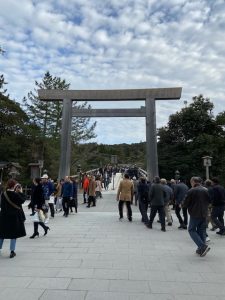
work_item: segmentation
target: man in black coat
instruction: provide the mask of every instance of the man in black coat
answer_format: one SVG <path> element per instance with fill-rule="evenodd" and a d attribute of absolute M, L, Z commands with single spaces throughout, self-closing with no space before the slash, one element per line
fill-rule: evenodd
<path fill-rule="evenodd" d="M 158 212 L 161 225 L 161 229 L 164 233 L 166 231 L 165 226 L 165 212 L 164 207 L 166 200 L 166 193 L 164 189 L 164 188 L 160 182 L 160 179 L 157 175 L 154 179 L 154 183 L 152 185 L 150 189 L 150 195 L 149 193 L 151 208 L 150 219 L 148 224 L 147 227 L 151 229 L 152 229 L 152 224 L 156 215 L 157 211 Z"/>
<path fill-rule="evenodd" d="M 225 191 L 224 187 L 219 184 L 219 180 L 216 178 L 212 178 L 212 186 L 209 190 L 210 200 L 211 200 L 212 208 L 211 217 L 213 222 L 220 230 L 217 232 L 216 233 L 220 235 L 225 235 L 224 219 L 225 199 Z"/>
<path fill-rule="evenodd" d="M 209 195 L 207 189 L 201 186 L 201 178 L 197 177 L 192 177 L 190 181 L 192 188 L 188 191 L 185 199 L 183 205 L 183 207 L 187 208 L 190 216 L 190 219 L 188 229 L 190 235 L 192 239 L 198 247 L 196 251 L 201 257 L 205 256 L 210 249 L 208 245 L 206 245 L 206 220 L 208 213 L 208 207 L 210 200 Z"/>

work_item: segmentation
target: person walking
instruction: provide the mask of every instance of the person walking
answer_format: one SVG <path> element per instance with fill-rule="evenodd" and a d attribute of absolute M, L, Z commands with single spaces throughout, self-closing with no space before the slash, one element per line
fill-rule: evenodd
<path fill-rule="evenodd" d="M 134 197 L 134 202 L 135 206 L 137 206 L 138 196 L 138 183 L 139 183 L 135 175 L 133 178 L 133 180 L 134 192 L 132 200 L 132 205 L 133 203 L 133 199 Z"/>
<path fill-rule="evenodd" d="M 87 174 L 85 173 L 83 177 L 82 185 L 83 191 L 83 204 L 87 203 L 87 196 L 88 192 L 89 180 Z"/>
<path fill-rule="evenodd" d="M 50 196 L 54 196 L 54 186 L 52 182 L 49 178 L 47 174 L 45 174 L 41 177 L 42 181 L 42 186 L 44 194 L 45 204 L 49 207 L 50 211 L 51 217 L 54 218 L 54 212 L 55 214 L 54 205 L 53 203 L 49 203 L 50 197 Z M 45 222 L 47 223 L 49 219 L 48 217 L 48 213 L 46 213 L 46 220 Z"/>
<path fill-rule="evenodd" d="M 172 188 L 167 185 L 167 180 L 163 178 L 161 180 L 161 184 L 162 184 L 166 193 L 166 198 L 164 207 L 167 223 L 168 226 L 172 226 L 172 217 L 170 207 L 170 203 L 172 202 L 173 198 L 173 192 Z"/>
<path fill-rule="evenodd" d="M 225 201 L 225 191 L 224 187 L 219 184 L 219 182 L 218 178 L 214 177 L 213 179 L 212 177 L 212 186 L 209 190 L 209 193 L 211 200 L 212 207 L 211 216 L 213 222 L 219 229 L 218 233 L 217 231 L 216 233 L 220 235 L 225 235 L 224 217 Z"/>
<path fill-rule="evenodd" d="M 175 208 L 175 213 L 179 221 L 180 225 L 178 228 L 179 229 L 187 229 L 188 219 L 187 209 L 181 205 L 186 195 L 188 190 L 189 190 L 188 186 L 184 183 L 184 179 L 182 178 L 180 178 L 180 180 L 174 187 Z M 180 212 L 182 212 L 181 211 L 182 209 L 183 217 L 182 219 Z"/>
<path fill-rule="evenodd" d="M 64 213 L 63 216 L 68 217 L 69 214 L 70 200 L 72 200 L 73 194 L 73 186 L 71 181 L 70 180 L 69 176 L 66 176 L 63 184 L 62 187 L 61 191 L 62 203 Z"/>
<path fill-rule="evenodd" d="M 77 181 L 75 177 L 71 177 L 72 186 L 73 186 L 72 200 L 70 200 L 70 211 L 72 214 L 73 210 L 72 208 L 74 207 L 75 208 L 75 212 L 77 213 L 78 203 L 78 185 Z"/>
<path fill-rule="evenodd" d="M 166 200 L 166 193 L 164 188 L 160 182 L 160 179 L 157 175 L 154 179 L 154 183 L 152 185 L 150 189 L 150 196 L 149 194 L 151 207 L 150 218 L 149 222 L 147 225 L 148 228 L 152 229 L 152 225 L 157 212 L 158 212 L 159 216 L 159 220 L 161 224 L 161 231 L 165 232 L 166 231 L 165 224 L 165 212 L 164 207 Z"/>
<path fill-rule="evenodd" d="M 120 214 L 119 220 L 122 220 L 123 218 L 123 209 L 124 203 L 126 203 L 128 218 L 129 221 L 132 222 L 132 217 L 131 200 L 133 196 L 133 189 L 134 189 L 132 181 L 129 179 L 129 175 L 126 173 L 125 172 L 124 178 L 120 183 L 117 192 L 117 201 L 119 201 L 118 206 L 119 212 L 119 216 Z"/>
<path fill-rule="evenodd" d="M 96 196 L 96 200 L 98 197 L 102 198 L 102 183 L 100 179 L 100 176 L 97 176 L 96 179 L 96 190 L 95 188 Z"/>
<path fill-rule="evenodd" d="M 187 208 L 190 216 L 188 231 L 191 238 L 198 247 L 196 253 L 202 257 L 206 255 L 210 248 L 206 243 L 206 220 L 208 213 L 208 208 L 210 200 L 209 194 L 206 188 L 201 185 L 201 178 L 197 177 L 192 177 L 190 181 L 192 188 L 188 191 L 183 203 L 183 207 Z"/>
<path fill-rule="evenodd" d="M 25 197 L 22 192 L 22 188 L 14 179 L 9 179 L 6 185 L 6 190 L 1 196 L 1 200 L 0 223 L 0 251 L 3 245 L 4 239 L 10 239 L 10 258 L 16 257 L 16 251 L 15 253 L 17 237 L 18 238 L 26 236 L 26 232 L 24 224 L 25 220 L 25 215 L 21 205 L 25 202 Z"/>
<path fill-rule="evenodd" d="M 88 205 L 86 207 L 90 208 L 91 204 L 91 202 L 93 207 L 96 206 L 96 183 L 95 178 L 92 174 L 89 181 L 88 192 Z"/>
<path fill-rule="evenodd" d="M 34 211 L 39 215 L 42 210 L 42 208 L 45 203 L 44 194 L 41 182 L 41 178 L 35 178 L 33 181 L 34 186 L 33 195 L 33 199 Z M 39 221 L 34 221 L 34 232 L 30 237 L 30 239 L 34 239 L 37 236 L 39 236 L 38 227 L 39 224 L 44 230 L 44 234 L 45 236 L 50 228 L 44 224 L 44 220 L 39 219 Z"/>
<path fill-rule="evenodd" d="M 147 213 L 148 209 L 149 201 L 149 185 L 148 185 L 145 177 L 141 177 L 137 187 L 138 199 L 139 205 L 139 209 L 142 216 L 142 222 L 146 225 L 147 225 L 149 221 Z"/>

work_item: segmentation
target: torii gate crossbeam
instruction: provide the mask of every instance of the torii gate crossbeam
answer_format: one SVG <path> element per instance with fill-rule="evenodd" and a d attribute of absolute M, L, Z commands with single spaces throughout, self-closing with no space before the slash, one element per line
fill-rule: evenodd
<path fill-rule="evenodd" d="M 146 137 L 147 159 L 147 169 L 148 177 L 151 181 L 156 176 L 158 176 L 158 162 L 157 147 L 156 124 L 156 119 L 155 100 L 177 100 L 181 98 L 182 87 L 176 87 L 174 88 L 137 89 L 109 90 L 38 90 L 39 99 L 45 101 L 63 101 L 62 129 L 61 132 L 61 146 L 60 165 L 58 178 L 64 178 L 65 176 L 70 174 L 71 146 L 71 121 L 73 116 L 85 117 L 89 116 L 94 117 L 113 117 L 117 116 L 133 117 L 131 116 L 140 117 L 146 117 Z M 137 101 L 140 100 L 145 100 L 145 106 L 138 109 L 91 109 L 88 113 L 86 109 L 78 110 L 72 108 L 72 101 Z"/>

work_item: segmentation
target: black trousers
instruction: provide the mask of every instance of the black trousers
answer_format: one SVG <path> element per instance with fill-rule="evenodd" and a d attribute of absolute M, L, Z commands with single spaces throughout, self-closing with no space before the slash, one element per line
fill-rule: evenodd
<path fill-rule="evenodd" d="M 158 212 L 161 225 L 162 228 L 165 228 L 165 213 L 164 206 L 152 206 L 151 209 L 150 215 L 150 219 L 149 223 L 152 224 L 157 213 Z"/>
<path fill-rule="evenodd" d="M 88 199 L 88 206 L 89 208 L 92 202 L 92 206 L 96 206 L 96 201 L 95 196 L 89 196 Z"/>
<path fill-rule="evenodd" d="M 47 204 L 49 205 L 51 216 L 52 217 L 54 218 L 55 211 L 54 206 L 54 204 L 52 203 Z"/>
<path fill-rule="evenodd" d="M 188 223 L 188 219 L 187 208 L 181 208 L 178 203 L 177 205 L 176 203 L 175 208 L 175 212 L 180 224 L 181 225 L 185 225 L 186 227 Z M 181 211 L 182 209 L 183 217 L 182 219 L 180 212 L 181 212 Z"/>
<path fill-rule="evenodd" d="M 45 222 L 34 222 L 34 234 L 37 234 L 38 232 L 38 225 L 39 225 L 46 231 L 48 227 L 43 223 Z"/>
<path fill-rule="evenodd" d="M 77 214 L 78 202 L 77 198 L 72 198 L 74 199 L 70 200 L 69 204 L 70 206 L 70 210 L 72 213 L 72 209 L 74 206 L 75 210 L 75 211 Z"/>
<path fill-rule="evenodd" d="M 69 207 L 70 197 L 63 197 L 62 202 L 63 210 L 66 216 L 69 214 Z"/>
<path fill-rule="evenodd" d="M 128 220 L 129 219 L 133 218 L 132 217 L 132 214 L 131 203 L 132 202 L 128 201 L 119 200 L 119 201 L 118 205 L 120 218 L 123 218 L 123 209 L 124 203 L 126 203 L 127 211 Z"/>
<path fill-rule="evenodd" d="M 148 217 L 147 213 L 148 209 L 148 202 L 141 201 L 139 198 L 139 209 L 142 216 L 142 222 L 147 223 L 148 223 L 149 220 Z"/>
<path fill-rule="evenodd" d="M 211 216 L 212 220 L 220 230 L 224 230 L 224 205 L 220 205 L 222 206 L 216 206 L 212 207 L 212 209 Z"/>

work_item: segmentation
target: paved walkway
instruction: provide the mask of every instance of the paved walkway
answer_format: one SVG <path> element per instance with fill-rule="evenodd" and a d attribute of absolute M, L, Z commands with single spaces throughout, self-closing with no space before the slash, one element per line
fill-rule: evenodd
<path fill-rule="evenodd" d="M 190 239 L 187 232 L 178 230 L 176 218 L 172 227 L 167 227 L 166 233 L 160 231 L 160 225 L 155 222 L 153 230 L 145 228 L 140 221 L 140 215 L 133 205 L 133 222 L 131 223 L 126 219 L 122 222 L 118 221 L 117 203 L 115 199 L 115 191 L 103 192 L 104 199 L 98 200 L 97 207 L 88 209 L 84 205 L 80 204 L 78 214 L 73 214 L 66 218 L 60 214 L 56 215 L 55 219 L 51 219 L 49 225 L 51 229 L 47 236 L 42 236 L 42 228 L 39 229 L 40 237 L 33 240 L 29 239 L 33 229 L 33 225 L 30 219 L 28 210 L 26 225 L 27 237 L 18 240 L 16 252 L 17 256 L 13 259 L 8 259 L 8 240 L 5 244 L 0 259 L 0 299 L 15 300 L 50 299 L 105 300 L 172 300 L 225 300 L 225 238 L 218 236 L 214 232 L 209 232 L 212 249 L 205 258 L 200 258 L 194 253 L 196 248 Z M 82 202 L 82 194 L 78 201 Z"/>

